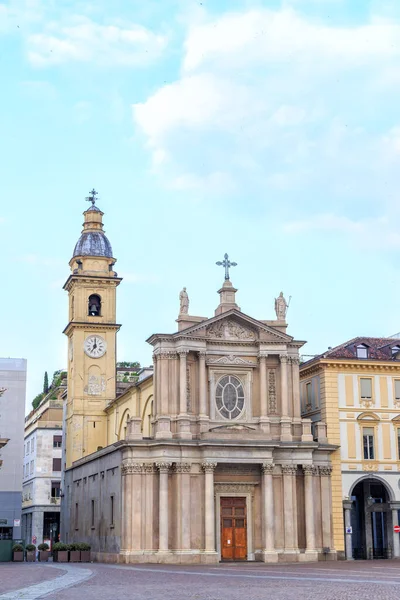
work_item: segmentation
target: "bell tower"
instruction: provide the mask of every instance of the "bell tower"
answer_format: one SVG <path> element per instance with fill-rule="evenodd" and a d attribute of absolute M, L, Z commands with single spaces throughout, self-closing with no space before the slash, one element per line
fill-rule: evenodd
<path fill-rule="evenodd" d="M 103 213 L 96 205 L 97 192 L 93 189 L 87 199 L 92 204 L 84 213 L 83 229 L 70 261 L 71 273 L 64 286 L 69 296 L 69 321 L 64 331 L 68 339 L 68 392 L 65 419 L 66 453 L 66 467 L 70 467 L 73 462 L 90 454 L 107 445 L 107 418 L 104 410 L 108 402 L 116 397 L 116 335 L 120 327 L 116 322 L 116 289 L 121 280 L 113 269 L 116 260 L 113 256 L 111 245 L 103 230 Z"/>

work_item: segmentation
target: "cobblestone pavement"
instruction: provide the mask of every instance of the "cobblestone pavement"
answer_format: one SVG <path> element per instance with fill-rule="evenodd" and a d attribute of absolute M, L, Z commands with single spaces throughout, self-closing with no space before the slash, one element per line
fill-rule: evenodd
<path fill-rule="evenodd" d="M 349 562 L 283 565 L 266 565 L 259 563 L 234 564 L 223 564 L 211 566 L 127 565 L 107 565 L 98 563 L 86 565 L 73 565 L 76 570 L 89 570 L 93 573 L 92 577 L 74 586 L 59 591 L 55 590 L 44 597 L 54 600 L 72 600 L 79 596 L 87 600 L 108 600 L 122 597 L 135 600 L 264 600 L 272 598 L 276 600 L 378 600 L 400 600 L 400 561 L 388 561 L 360 562 Z M 2 568 L 0 564 L 0 581 L 3 577 Z M 16 565 L 22 571 L 26 565 Z M 44 568 L 53 570 L 50 565 Z M 32 565 L 34 569 L 40 565 Z"/>

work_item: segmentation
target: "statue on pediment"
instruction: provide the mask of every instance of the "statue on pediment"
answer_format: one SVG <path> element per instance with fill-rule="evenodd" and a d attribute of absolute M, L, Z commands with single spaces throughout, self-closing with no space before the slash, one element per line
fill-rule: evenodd
<path fill-rule="evenodd" d="M 189 298 L 185 286 L 180 293 L 179 295 L 180 305 L 180 309 L 179 314 L 188 314 L 189 302 Z"/>
<path fill-rule="evenodd" d="M 275 309 L 276 315 L 278 320 L 284 321 L 286 317 L 288 306 L 289 306 L 285 299 L 283 295 L 283 292 L 280 292 L 279 298 L 275 298 Z"/>

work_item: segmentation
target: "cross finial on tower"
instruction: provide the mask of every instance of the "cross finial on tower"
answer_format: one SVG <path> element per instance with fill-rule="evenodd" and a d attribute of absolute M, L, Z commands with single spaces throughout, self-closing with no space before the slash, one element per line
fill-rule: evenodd
<path fill-rule="evenodd" d="M 224 259 L 225 260 L 216 262 L 217 267 L 218 266 L 223 266 L 225 269 L 225 280 L 229 280 L 229 268 L 232 267 L 237 266 L 237 262 L 232 262 L 230 261 L 227 253 L 224 254 L 224 255 Z"/>
<path fill-rule="evenodd" d="M 93 207 L 94 206 L 96 201 L 96 197 L 98 194 L 98 192 L 93 188 L 89 194 L 88 198 L 87 196 L 85 201 L 92 202 Z"/>

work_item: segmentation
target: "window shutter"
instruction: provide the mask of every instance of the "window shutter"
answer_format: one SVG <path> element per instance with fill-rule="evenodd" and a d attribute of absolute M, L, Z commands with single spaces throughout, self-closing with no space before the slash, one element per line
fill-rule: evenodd
<path fill-rule="evenodd" d="M 53 436 L 53 441 L 54 443 L 59 442 L 57 443 L 62 443 L 62 436 L 56 435 Z"/>
<path fill-rule="evenodd" d="M 360 379 L 361 391 L 361 397 L 364 398 L 372 398 L 372 380 L 369 378 L 362 378 Z"/>
<path fill-rule="evenodd" d="M 53 471 L 61 471 L 61 458 L 53 458 Z"/>

